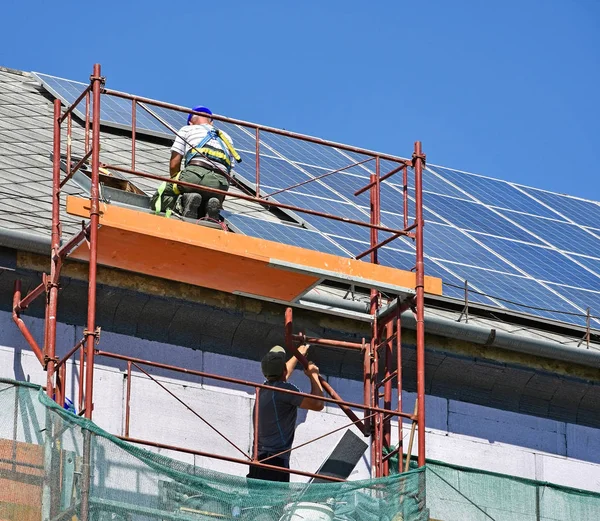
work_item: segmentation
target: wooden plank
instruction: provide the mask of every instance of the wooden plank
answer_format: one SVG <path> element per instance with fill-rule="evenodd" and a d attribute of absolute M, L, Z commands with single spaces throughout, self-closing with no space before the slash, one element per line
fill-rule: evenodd
<path fill-rule="evenodd" d="M 416 277 L 414 273 L 243 235 L 224 231 L 112 205 L 101 203 L 98 262 L 104 265 L 233 293 L 252 294 L 262 298 L 292 302 L 319 281 L 322 273 L 338 273 L 342 278 L 373 281 L 382 287 L 403 288 L 409 293 L 415 290 Z M 68 196 L 67 201 L 67 213 L 81 217 L 89 217 L 89 200 Z M 425 292 L 442 295 L 442 280 L 437 278 L 425 277 Z M 84 242 L 70 256 L 75 258 L 88 261 L 89 248 Z M 303 266 L 303 272 L 284 269 L 286 265 Z"/>

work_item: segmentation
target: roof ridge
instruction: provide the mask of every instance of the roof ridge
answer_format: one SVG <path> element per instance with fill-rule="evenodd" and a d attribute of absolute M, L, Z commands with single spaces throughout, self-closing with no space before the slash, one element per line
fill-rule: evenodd
<path fill-rule="evenodd" d="M 10 68 L 8 67 L 0 66 L 0 72 L 5 72 L 18 75 L 27 77 L 31 77 L 31 74 L 28 72 Z"/>

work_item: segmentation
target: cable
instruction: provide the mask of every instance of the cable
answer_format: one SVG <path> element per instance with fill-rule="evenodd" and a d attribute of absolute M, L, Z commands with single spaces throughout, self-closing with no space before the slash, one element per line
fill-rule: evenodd
<path fill-rule="evenodd" d="M 541 311 L 556 313 L 581 317 L 587 317 L 587 314 L 553 309 L 534 306 L 524 304 L 514 301 L 482 292 L 475 290 L 469 289 L 469 293 L 472 293 L 491 298 L 507 303 L 534 310 Z M 451 287 L 460 289 L 464 289 L 464 284 L 463 286 L 457 285 L 451 283 L 443 282 L 444 285 Z M 590 318 L 600 319 L 600 316 L 590 315 Z"/>

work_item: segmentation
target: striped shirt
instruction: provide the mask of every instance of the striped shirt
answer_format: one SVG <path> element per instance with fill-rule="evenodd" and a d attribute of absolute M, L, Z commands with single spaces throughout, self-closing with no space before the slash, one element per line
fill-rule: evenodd
<path fill-rule="evenodd" d="M 178 132 L 175 140 L 170 151 L 180 154 L 184 157 L 190 149 L 200 144 L 204 139 L 209 131 L 215 128 L 209 124 L 203 124 L 201 125 L 188 125 L 181 128 Z M 222 172 L 227 173 L 227 168 L 222 164 L 218 162 L 209 160 L 203 156 L 197 155 L 194 159 L 206 163 L 207 167 L 212 169 L 217 168 Z M 205 143 L 209 146 L 221 150 L 228 155 L 230 155 L 229 150 L 224 150 L 219 140 L 214 138 Z M 233 144 L 229 135 L 223 131 L 220 133 Z M 232 162 L 234 158 L 230 158 Z"/>

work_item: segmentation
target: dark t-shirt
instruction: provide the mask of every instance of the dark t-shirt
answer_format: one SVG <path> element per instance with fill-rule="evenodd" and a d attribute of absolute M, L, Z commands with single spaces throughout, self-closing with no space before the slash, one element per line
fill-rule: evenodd
<path fill-rule="evenodd" d="M 274 391 L 267 389 L 261 389 L 259 395 L 258 451 L 262 454 L 266 453 L 273 454 L 290 449 L 294 438 L 298 407 L 302 401 L 303 397 Z M 290 383 L 281 381 L 271 382 L 266 381 L 265 385 L 287 390 L 300 391 L 297 387 Z M 289 460 L 289 452 L 281 457 Z"/>

